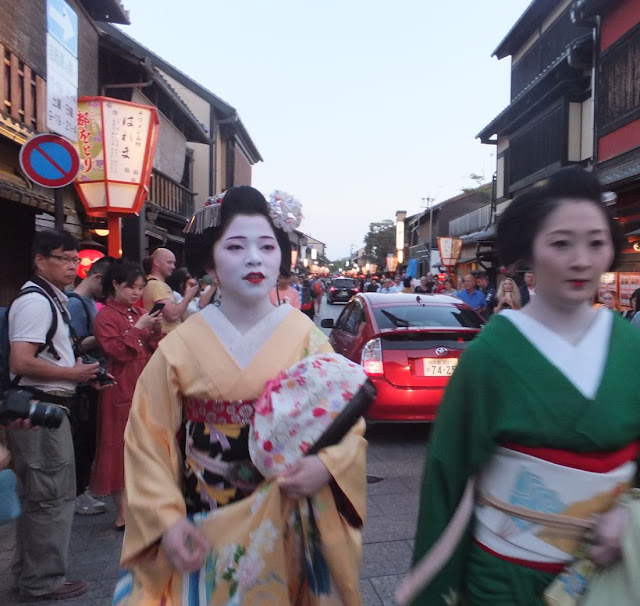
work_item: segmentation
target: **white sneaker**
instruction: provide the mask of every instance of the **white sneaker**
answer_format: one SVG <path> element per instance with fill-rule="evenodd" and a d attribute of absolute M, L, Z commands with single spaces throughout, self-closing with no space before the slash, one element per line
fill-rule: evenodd
<path fill-rule="evenodd" d="M 82 515 L 93 515 L 105 513 L 107 508 L 106 504 L 96 499 L 86 490 L 84 493 L 76 498 L 75 513 Z"/>

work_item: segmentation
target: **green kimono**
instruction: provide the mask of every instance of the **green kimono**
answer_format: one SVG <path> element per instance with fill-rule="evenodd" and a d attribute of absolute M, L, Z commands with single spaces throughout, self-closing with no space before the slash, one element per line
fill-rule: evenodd
<path fill-rule="evenodd" d="M 468 479 L 480 472 L 501 445 L 514 444 L 530 447 L 561 449 L 573 453 L 606 453 L 622 449 L 640 438 L 640 331 L 635 330 L 616 314 L 613 320 L 601 379 L 593 398 L 589 398 L 556 366 L 507 317 L 495 316 L 465 352 L 447 388 L 429 445 L 421 498 L 414 562 L 418 562 L 441 535 L 457 507 Z M 471 522 L 453 557 L 412 604 L 423 606 L 466 604 L 473 606 L 541 606 L 543 593 L 555 575 L 507 561 L 489 553 L 473 540 L 475 524 Z"/>

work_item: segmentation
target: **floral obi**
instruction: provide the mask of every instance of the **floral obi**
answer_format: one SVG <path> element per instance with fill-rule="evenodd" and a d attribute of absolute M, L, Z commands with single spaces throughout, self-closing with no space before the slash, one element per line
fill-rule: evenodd
<path fill-rule="evenodd" d="M 201 399 L 189 397 L 183 399 L 183 413 L 186 420 L 196 423 L 202 423 L 222 425 L 232 424 L 239 425 L 245 425 L 249 423 L 253 417 L 255 400 L 238 400 L 230 401 L 211 399 Z"/>

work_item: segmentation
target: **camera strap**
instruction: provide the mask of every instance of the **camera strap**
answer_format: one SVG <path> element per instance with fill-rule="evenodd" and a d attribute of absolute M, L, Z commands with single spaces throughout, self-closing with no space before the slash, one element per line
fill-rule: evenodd
<path fill-rule="evenodd" d="M 81 341 L 71 323 L 71 319 L 67 310 L 49 283 L 39 276 L 34 276 L 30 279 L 33 282 L 44 291 L 49 298 L 53 301 L 60 313 L 66 326 L 68 327 L 75 351 L 79 351 Z"/>

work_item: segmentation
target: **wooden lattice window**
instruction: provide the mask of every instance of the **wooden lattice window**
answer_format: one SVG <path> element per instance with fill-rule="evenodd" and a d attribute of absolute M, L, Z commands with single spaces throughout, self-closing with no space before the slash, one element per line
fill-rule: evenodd
<path fill-rule="evenodd" d="M 0 43 L 0 110 L 22 124 L 35 131 L 41 132 L 45 130 L 46 85 L 44 80 L 32 71 L 30 66 L 20 59 L 17 55 Z"/>

